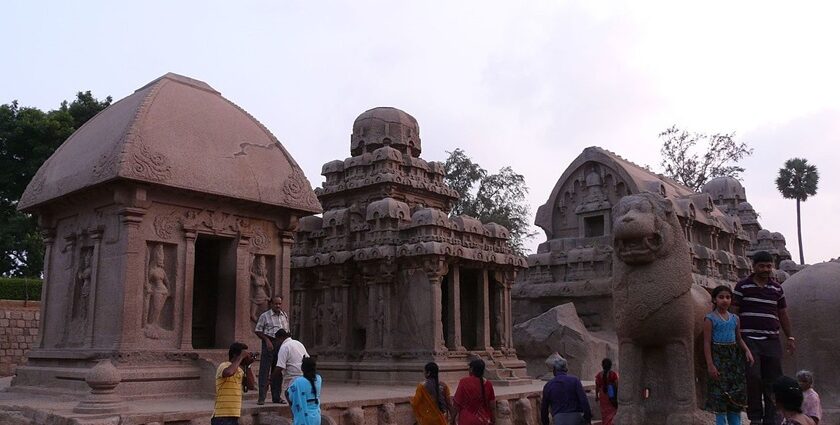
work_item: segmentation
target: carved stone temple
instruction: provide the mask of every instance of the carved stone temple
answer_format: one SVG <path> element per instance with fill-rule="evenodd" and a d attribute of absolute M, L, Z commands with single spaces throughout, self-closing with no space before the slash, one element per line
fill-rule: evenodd
<path fill-rule="evenodd" d="M 355 382 L 413 382 L 420 378 L 425 362 L 437 361 L 441 368 L 441 379 L 455 381 L 466 374 L 468 360 L 478 356 L 488 361 L 488 379 L 509 383 L 524 377 L 524 363 L 518 359 L 512 346 L 511 289 L 516 273 L 525 265 L 525 259 L 514 254 L 507 244 L 508 230 L 494 223 L 483 224 L 470 216 L 448 216 L 457 193 L 443 183 L 444 164 L 420 159 L 421 145 L 418 123 L 412 116 L 398 109 L 382 107 L 363 112 L 353 123 L 350 158 L 326 163 L 321 170 L 326 182 L 315 190 L 324 209 L 323 217 L 303 217 L 297 230 L 292 259 L 292 330 L 318 358 L 319 371 L 333 379 Z"/>
<path fill-rule="evenodd" d="M 751 261 L 747 258 L 758 250 L 768 250 L 775 256 L 777 265 L 790 257 L 781 234 L 762 229 L 756 211 L 747 201 L 745 189 L 735 178 L 721 177 L 711 180 L 698 193 L 675 181 L 654 173 L 599 147 L 588 147 L 567 168 L 557 182 L 546 203 L 538 209 L 535 222 L 545 232 L 547 240 L 539 245 L 537 253 L 528 257 L 529 269 L 519 275 L 513 290 L 514 322 L 519 323 L 539 315 L 559 304 L 573 302 L 587 329 L 594 331 L 614 332 L 612 291 L 613 277 L 613 242 L 611 209 L 623 196 L 648 191 L 659 194 L 672 201 L 687 241 L 691 257 L 693 277 L 696 284 L 709 289 L 722 283 L 731 285 L 751 272 Z"/>
<path fill-rule="evenodd" d="M 11 389 L 68 394 L 88 392 L 84 377 L 100 359 L 110 359 L 118 372 L 117 394 L 126 398 L 182 394 L 212 394 L 215 365 L 226 357 L 229 344 L 241 340 L 258 351 L 259 343 L 253 332 L 252 314 L 266 308 L 269 295 L 288 294 L 293 229 L 300 217 L 320 212 L 320 204 L 299 166 L 273 135 L 256 120 L 204 82 L 171 73 L 157 79 L 99 113 L 64 142 L 36 173 L 20 201 L 19 209 L 38 215 L 46 246 L 39 345 L 28 354 L 28 363 L 18 368 Z"/>

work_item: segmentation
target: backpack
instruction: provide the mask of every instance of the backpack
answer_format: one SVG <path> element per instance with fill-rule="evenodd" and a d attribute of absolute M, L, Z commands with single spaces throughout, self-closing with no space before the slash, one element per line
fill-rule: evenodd
<path fill-rule="evenodd" d="M 617 383 L 615 380 L 609 379 L 612 373 L 608 373 L 606 377 L 604 377 L 605 384 L 604 385 L 604 392 L 610 402 L 614 407 L 618 406 L 617 398 L 617 394 L 618 390 L 617 387 Z"/>

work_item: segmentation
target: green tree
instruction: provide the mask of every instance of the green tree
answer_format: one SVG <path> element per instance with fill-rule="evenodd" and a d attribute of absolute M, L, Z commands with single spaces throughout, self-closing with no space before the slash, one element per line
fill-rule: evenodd
<path fill-rule="evenodd" d="M 46 112 L 34 107 L 22 107 L 15 101 L 0 106 L 0 276 L 40 276 L 43 270 L 43 246 L 34 217 L 17 211 L 17 204 L 27 185 L 43 162 L 78 128 L 100 111 L 109 106 L 112 100 L 110 96 L 101 101 L 95 98 L 90 91 L 77 93 L 76 99 L 71 102 L 64 101 L 58 109 Z"/>
<path fill-rule="evenodd" d="M 509 246 L 520 255 L 525 253 L 524 243 L 537 233 L 530 231 L 529 225 L 530 207 L 526 200 L 528 189 L 523 175 L 517 173 L 510 167 L 504 167 L 494 174 L 490 174 L 478 164 L 472 161 L 461 148 L 450 152 L 445 164 L 445 183 L 458 192 L 460 197 L 451 211 L 451 215 L 466 215 L 474 217 L 485 223 L 494 222 L 507 228 L 510 232 Z"/>
<path fill-rule="evenodd" d="M 818 171 L 815 165 L 809 164 L 807 160 L 802 158 L 793 158 L 786 161 L 784 167 L 779 170 L 779 174 L 776 180 L 776 186 L 784 198 L 796 200 L 797 231 L 799 248 L 800 265 L 805 265 L 804 258 L 802 241 L 801 224 L 800 203 L 806 201 L 809 196 L 815 196 L 818 187 L 819 177 Z"/>
<path fill-rule="evenodd" d="M 704 184 L 709 180 L 715 177 L 724 176 L 739 178 L 744 169 L 736 164 L 741 160 L 752 154 L 753 149 L 743 142 L 739 143 L 734 140 L 735 133 L 716 133 L 711 135 L 700 133 L 690 133 L 673 126 L 658 134 L 663 143 L 660 152 L 662 157 L 661 164 L 665 175 L 696 191 L 700 191 Z M 698 153 L 698 143 L 706 148 L 705 152 Z"/>

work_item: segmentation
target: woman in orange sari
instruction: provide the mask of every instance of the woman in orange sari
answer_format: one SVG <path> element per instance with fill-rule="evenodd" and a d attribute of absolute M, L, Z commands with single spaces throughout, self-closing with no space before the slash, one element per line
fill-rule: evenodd
<path fill-rule="evenodd" d="M 439 382 L 439 367 L 435 362 L 426 363 L 424 370 L 425 374 L 425 381 L 418 384 L 415 395 L 411 400 L 411 405 L 416 418 L 418 425 L 448 425 L 452 405 L 449 387 L 444 383 Z"/>

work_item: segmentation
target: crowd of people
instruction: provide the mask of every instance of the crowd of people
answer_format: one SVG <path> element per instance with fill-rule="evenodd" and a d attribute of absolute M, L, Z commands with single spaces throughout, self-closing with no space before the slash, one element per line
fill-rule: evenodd
<path fill-rule="evenodd" d="M 731 288 L 722 284 L 711 292 L 712 311 L 704 316 L 703 348 L 708 374 L 708 382 L 705 409 L 714 413 L 718 425 L 740 425 L 744 409 L 753 425 L 818 425 L 822 415 L 818 393 L 814 389 L 814 375 L 808 371 L 799 371 L 795 379 L 783 375 L 780 331 L 784 332 L 786 349 L 793 354 L 795 344 L 782 286 L 772 278 L 774 263 L 770 253 L 760 252 L 753 256 L 754 273 Z M 288 317 L 282 308 L 283 297 L 273 297 L 270 309 L 259 316 L 254 333 L 261 339 L 261 359 L 258 376 L 258 404 L 263 405 L 270 389 L 272 403 L 290 404 L 294 425 L 320 425 L 320 399 L 322 380 L 317 373 L 315 360 L 309 356 L 304 345 L 290 336 Z M 453 395 L 447 385 L 439 380 L 439 366 L 432 361 L 424 366 L 425 380 L 417 386 L 411 405 L 418 425 L 491 425 L 495 423 L 495 395 L 492 383 L 484 378 L 485 362 L 477 358 L 468 364 L 468 376 L 461 379 Z M 592 412 L 580 379 L 569 374 L 566 360 L 557 355 L 553 360 L 553 377 L 543 388 L 540 410 L 541 424 L 570 425 L 591 423 Z M 257 356 L 244 344 L 236 342 L 229 347 L 228 360 L 219 365 L 216 374 L 216 398 L 212 425 L 236 425 L 240 415 L 243 390 L 253 389 L 256 383 L 250 366 Z M 602 370 L 595 377 L 595 398 L 599 405 L 603 425 L 611 425 L 618 408 L 618 373 L 612 369 L 612 360 L 602 360 Z"/>

